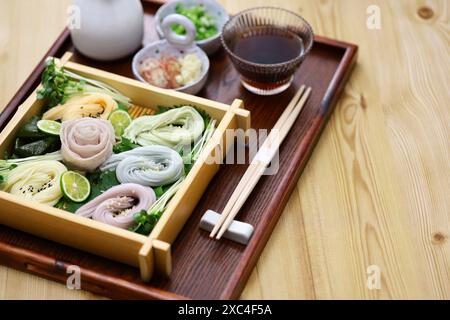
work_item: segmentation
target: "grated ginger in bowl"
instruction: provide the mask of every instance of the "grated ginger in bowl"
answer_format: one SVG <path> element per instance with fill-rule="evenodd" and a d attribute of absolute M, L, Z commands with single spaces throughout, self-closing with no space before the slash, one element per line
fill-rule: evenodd
<path fill-rule="evenodd" d="M 176 81 L 182 86 L 187 85 L 197 80 L 200 76 L 202 68 L 202 63 L 196 54 L 192 53 L 179 58 L 178 61 L 181 66 L 180 74 L 175 77 Z"/>

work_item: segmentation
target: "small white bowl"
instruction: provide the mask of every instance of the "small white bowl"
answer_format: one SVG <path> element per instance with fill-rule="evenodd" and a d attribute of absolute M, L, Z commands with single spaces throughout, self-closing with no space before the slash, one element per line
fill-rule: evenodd
<path fill-rule="evenodd" d="M 166 3 L 159 8 L 155 14 L 156 28 L 158 34 L 160 38 L 164 38 L 164 34 L 162 28 L 162 22 L 166 16 L 176 13 L 175 10 L 177 4 L 181 3 L 186 6 L 199 5 L 201 4 L 205 6 L 206 10 L 215 20 L 218 31 L 215 36 L 195 42 L 201 48 L 209 55 L 211 55 L 218 50 L 221 46 L 220 34 L 223 26 L 229 20 L 229 16 L 224 7 L 214 0 L 174 0 Z"/>
<path fill-rule="evenodd" d="M 139 72 L 141 63 L 149 58 L 154 58 L 159 59 L 163 56 L 172 56 L 178 58 L 191 53 L 195 53 L 202 63 L 202 69 L 199 77 L 193 82 L 184 86 L 172 90 L 179 91 L 195 95 L 203 88 L 206 83 L 210 64 L 208 57 L 204 51 L 193 43 L 193 39 L 195 38 L 195 27 L 191 21 L 185 17 L 175 14 L 173 14 L 165 18 L 164 25 L 164 31 L 168 40 L 160 40 L 152 43 L 143 48 L 134 55 L 132 62 L 132 70 L 135 78 L 145 83 L 148 83 Z M 174 33 L 170 28 L 170 23 L 181 23 L 186 29 L 188 31 L 186 36 L 181 36 Z"/>

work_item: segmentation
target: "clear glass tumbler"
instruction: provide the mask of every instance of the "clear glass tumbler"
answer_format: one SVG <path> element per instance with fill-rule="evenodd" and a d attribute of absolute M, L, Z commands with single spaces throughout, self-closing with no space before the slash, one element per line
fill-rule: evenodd
<path fill-rule="evenodd" d="M 241 76 L 241 82 L 246 89 L 258 95 L 272 95 L 282 92 L 288 88 L 292 82 L 294 73 L 311 50 L 314 40 L 313 30 L 307 21 L 295 13 L 284 9 L 273 7 L 257 7 L 240 12 L 229 20 L 223 27 L 221 37 L 222 43 L 234 66 Z"/>

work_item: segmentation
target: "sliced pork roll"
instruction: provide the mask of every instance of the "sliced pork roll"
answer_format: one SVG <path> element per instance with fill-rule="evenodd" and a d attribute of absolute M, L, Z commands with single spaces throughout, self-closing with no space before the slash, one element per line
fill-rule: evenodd
<path fill-rule="evenodd" d="M 138 148 L 118 154 L 113 155 L 99 168 L 103 171 L 110 170 L 116 170 L 117 179 L 122 183 L 135 183 L 146 186 L 152 186 L 152 187 L 170 184 L 178 180 L 184 173 L 184 165 L 181 156 L 175 151 L 168 147 L 155 145 Z"/>
<path fill-rule="evenodd" d="M 111 156 L 115 138 L 114 130 L 110 122 L 102 119 L 84 118 L 63 122 L 60 135 L 61 141 L 61 153 L 64 161 L 69 167 L 83 171 L 93 171 L 97 168 Z"/>
<path fill-rule="evenodd" d="M 85 217 L 124 229 L 128 229 L 134 225 L 134 214 L 142 210 L 148 210 L 156 200 L 155 192 L 151 188 L 131 183 L 123 184 L 111 188 L 78 209 L 75 214 Z"/>

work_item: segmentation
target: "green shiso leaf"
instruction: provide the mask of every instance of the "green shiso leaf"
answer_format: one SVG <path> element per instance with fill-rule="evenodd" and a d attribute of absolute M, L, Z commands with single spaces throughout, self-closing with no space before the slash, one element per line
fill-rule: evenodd
<path fill-rule="evenodd" d="M 124 137 L 122 137 L 120 142 L 114 145 L 113 148 L 113 152 L 117 154 L 118 153 L 119 153 L 131 150 L 135 148 L 140 147 L 140 145 L 134 143 L 130 140 Z"/>

